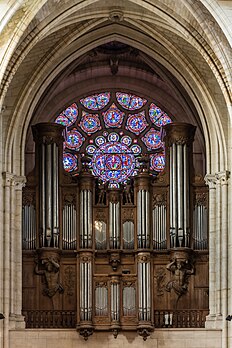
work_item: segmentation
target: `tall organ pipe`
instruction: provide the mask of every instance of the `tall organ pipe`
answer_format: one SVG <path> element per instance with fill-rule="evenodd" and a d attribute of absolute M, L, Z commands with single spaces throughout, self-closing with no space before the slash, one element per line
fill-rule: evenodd
<path fill-rule="evenodd" d="M 141 253 L 139 254 L 138 255 L 138 282 L 139 314 L 139 321 L 151 321 L 151 279 L 150 254 L 148 253 Z"/>
<path fill-rule="evenodd" d="M 38 228 L 39 234 L 39 247 L 59 247 L 59 189 L 58 191 L 59 183 L 59 172 L 62 166 L 61 155 L 63 151 L 63 138 L 62 133 L 64 128 L 62 125 L 49 123 L 40 123 L 32 126 L 33 135 L 35 143 L 36 161 L 36 177 L 39 178 L 38 183 L 39 209 L 39 224 Z"/>
<path fill-rule="evenodd" d="M 169 178 L 170 188 L 170 243 L 171 247 L 191 247 L 189 236 L 190 226 L 190 180 L 189 176 L 191 173 L 193 157 L 192 150 L 192 145 L 194 138 L 196 127 L 190 124 L 184 123 L 173 123 L 164 126 L 164 131 L 165 135 L 164 138 L 166 149 L 166 153 L 169 154 L 169 167 L 170 176 Z"/>

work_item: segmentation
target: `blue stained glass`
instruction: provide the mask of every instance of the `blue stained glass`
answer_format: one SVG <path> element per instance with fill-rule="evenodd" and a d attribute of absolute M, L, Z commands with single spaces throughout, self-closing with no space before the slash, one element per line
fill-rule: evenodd
<path fill-rule="evenodd" d="M 93 110 L 99 110 L 105 107 L 109 102 L 110 98 L 110 94 L 109 92 L 105 92 L 105 93 L 96 94 L 96 95 L 89 96 L 80 100 L 80 103 L 85 107 L 88 109 Z"/>
<path fill-rule="evenodd" d="M 138 114 L 134 114 L 132 115 L 130 114 L 127 120 L 126 128 L 137 135 L 138 135 L 144 130 L 145 130 L 148 125 L 148 124 L 145 117 L 145 113 L 144 111 Z"/>
<path fill-rule="evenodd" d="M 165 113 L 156 121 L 155 125 L 156 123 L 156 126 L 160 127 L 165 125 L 169 123 L 172 123 L 172 121 L 170 117 L 166 114 Z"/>
<path fill-rule="evenodd" d="M 87 133 L 87 134 L 91 134 L 96 132 L 96 131 L 101 129 L 101 127 L 99 117 L 97 114 L 90 114 L 83 112 L 81 121 L 79 125 L 83 131 Z"/>
<path fill-rule="evenodd" d="M 100 146 L 95 152 L 92 157 L 91 166 L 93 169 L 93 174 L 99 177 L 104 182 L 110 181 L 112 183 L 124 182 L 126 180 L 133 174 L 135 167 L 135 157 L 131 151 L 126 145 L 119 142 L 110 142 Z"/>
<path fill-rule="evenodd" d="M 121 140 L 122 143 L 128 146 L 130 146 L 132 142 L 132 139 L 128 136 L 123 136 Z"/>
<path fill-rule="evenodd" d="M 75 150 L 80 150 L 78 149 L 82 146 L 83 142 L 86 139 L 75 129 L 72 130 L 67 132 L 67 138 L 65 143 L 66 147 Z"/>
<path fill-rule="evenodd" d="M 77 160 L 76 156 L 73 155 L 69 153 L 64 153 L 63 156 L 63 164 L 65 171 L 70 172 L 77 169 Z"/>
<path fill-rule="evenodd" d="M 141 147 L 138 145 L 132 145 L 131 147 L 131 151 L 136 155 L 140 154 L 141 152 Z"/>
<path fill-rule="evenodd" d="M 153 123 L 158 127 L 164 126 L 164 125 L 172 122 L 171 118 L 165 113 L 156 105 L 153 102 L 150 106 L 149 113 L 150 118 Z"/>
<path fill-rule="evenodd" d="M 55 123 L 60 124 L 61 124 L 67 127 L 71 125 L 72 123 L 67 117 L 62 114 L 61 114 L 56 118 Z"/>
<path fill-rule="evenodd" d="M 150 156 L 150 166 L 151 170 L 154 170 L 160 172 L 164 170 L 165 166 L 165 157 L 164 153 L 158 153 L 160 154 L 155 154 Z"/>
<path fill-rule="evenodd" d="M 90 145 L 86 147 L 86 152 L 89 154 L 93 154 L 95 152 L 96 148 L 94 145 Z"/>
<path fill-rule="evenodd" d="M 160 148 L 162 145 L 161 137 L 160 136 L 160 132 L 155 130 L 156 129 L 151 128 L 145 135 L 146 136 L 142 137 L 142 140 L 146 146 L 148 150 L 151 150 Z"/>
<path fill-rule="evenodd" d="M 106 139 L 102 136 L 98 136 L 95 140 L 96 145 L 100 146 L 101 145 L 105 143 L 106 141 Z"/>
<path fill-rule="evenodd" d="M 119 139 L 119 135 L 116 133 L 110 133 L 108 137 L 108 140 L 112 142 L 118 141 Z"/>
<path fill-rule="evenodd" d="M 73 103 L 73 104 L 63 111 L 63 114 L 68 118 L 69 118 L 72 123 L 73 124 L 76 120 L 78 116 L 78 108 L 76 104 L 77 103 Z"/>
<path fill-rule="evenodd" d="M 125 114 L 118 109 L 114 103 L 113 103 L 109 109 L 105 112 L 103 113 L 104 123 L 105 121 L 105 126 L 109 128 L 112 127 L 121 127 L 123 120 Z"/>
<path fill-rule="evenodd" d="M 117 100 L 120 105 L 124 108 L 130 110 L 135 110 L 139 109 L 144 106 L 147 102 L 147 100 L 143 98 L 131 94 L 118 92 L 117 91 L 116 96 Z"/>

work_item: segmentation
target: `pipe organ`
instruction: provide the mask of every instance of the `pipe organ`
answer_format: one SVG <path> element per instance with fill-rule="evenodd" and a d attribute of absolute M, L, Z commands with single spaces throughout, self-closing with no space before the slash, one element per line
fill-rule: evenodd
<path fill-rule="evenodd" d="M 107 330 L 112 332 L 115 338 L 121 330 L 137 331 L 145 340 L 156 327 L 174 326 L 177 313 L 195 313 L 208 310 L 208 301 L 206 297 L 208 260 L 208 226 L 207 222 L 208 192 L 203 180 L 195 175 L 193 168 L 193 142 L 195 127 L 187 124 L 174 123 L 164 126 L 164 135 L 166 159 L 165 171 L 152 177 L 148 170 L 149 154 L 141 155 L 139 173 L 129 181 L 126 188 L 122 184 L 117 187 L 99 183 L 91 171 L 91 161 L 81 154 L 78 159 L 79 175 L 72 175 L 64 171 L 62 162 L 63 126 L 49 123 L 43 123 L 33 126 L 35 146 L 35 169 L 28 177 L 28 181 L 23 193 L 22 223 L 24 312 L 27 327 L 75 327 L 85 340 L 96 330 Z"/>

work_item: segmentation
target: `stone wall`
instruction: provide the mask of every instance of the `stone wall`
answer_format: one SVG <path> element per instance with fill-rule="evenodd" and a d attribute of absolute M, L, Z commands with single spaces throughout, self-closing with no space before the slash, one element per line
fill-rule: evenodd
<path fill-rule="evenodd" d="M 76 348 L 81 346 L 83 348 L 126 348 L 170 348 L 174 347 L 183 348 L 221 348 L 221 330 L 190 329 L 181 330 L 183 329 L 167 329 L 155 330 L 153 334 L 145 341 L 134 332 L 119 334 L 116 340 L 113 335 L 102 333 L 95 333 L 86 341 L 83 340 L 75 330 L 53 330 L 39 329 L 35 330 L 27 329 L 28 330 L 14 331 L 10 331 L 10 348 Z"/>

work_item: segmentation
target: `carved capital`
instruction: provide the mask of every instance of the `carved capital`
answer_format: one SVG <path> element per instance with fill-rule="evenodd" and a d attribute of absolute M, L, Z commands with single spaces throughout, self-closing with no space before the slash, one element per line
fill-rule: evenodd
<path fill-rule="evenodd" d="M 216 177 L 218 182 L 222 185 L 228 185 L 228 180 L 230 176 L 230 172 L 228 171 L 224 171 L 216 173 Z"/>
<path fill-rule="evenodd" d="M 150 253 L 141 253 L 139 254 L 138 255 L 138 262 L 141 263 L 145 263 L 150 262 L 150 257 L 151 259 Z"/>
<path fill-rule="evenodd" d="M 21 191 L 24 186 L 25 186 L 26 182 L 26 177 L 24 176 L 15 176 L 14 179 L 15 186 L 15 190 L 20 191 Z"/>
<path fill-rule="evenodd" d="M 3 179 L 4 187 L 9 187 L 13 184 L 15 175 L 12 173 L 7 172 L 3 172 L 2 175 Z"/>
<path fill-rule="evenodd" d="M 152 200 L 153 206 L 153 210 L 156 206 L 160 206 L 162 205 L 166 206 L 167 200 L 167 194 L 165 193 L 157 193 L 153 195 Z"/>
<path fill-rule="evenodd" d="M 209 189 L 216 189 L 216 184 L 217 180 L 216 175 L 208 174 L 205 177 L 205 181 L 206 183 L 209 187 Z"/>

